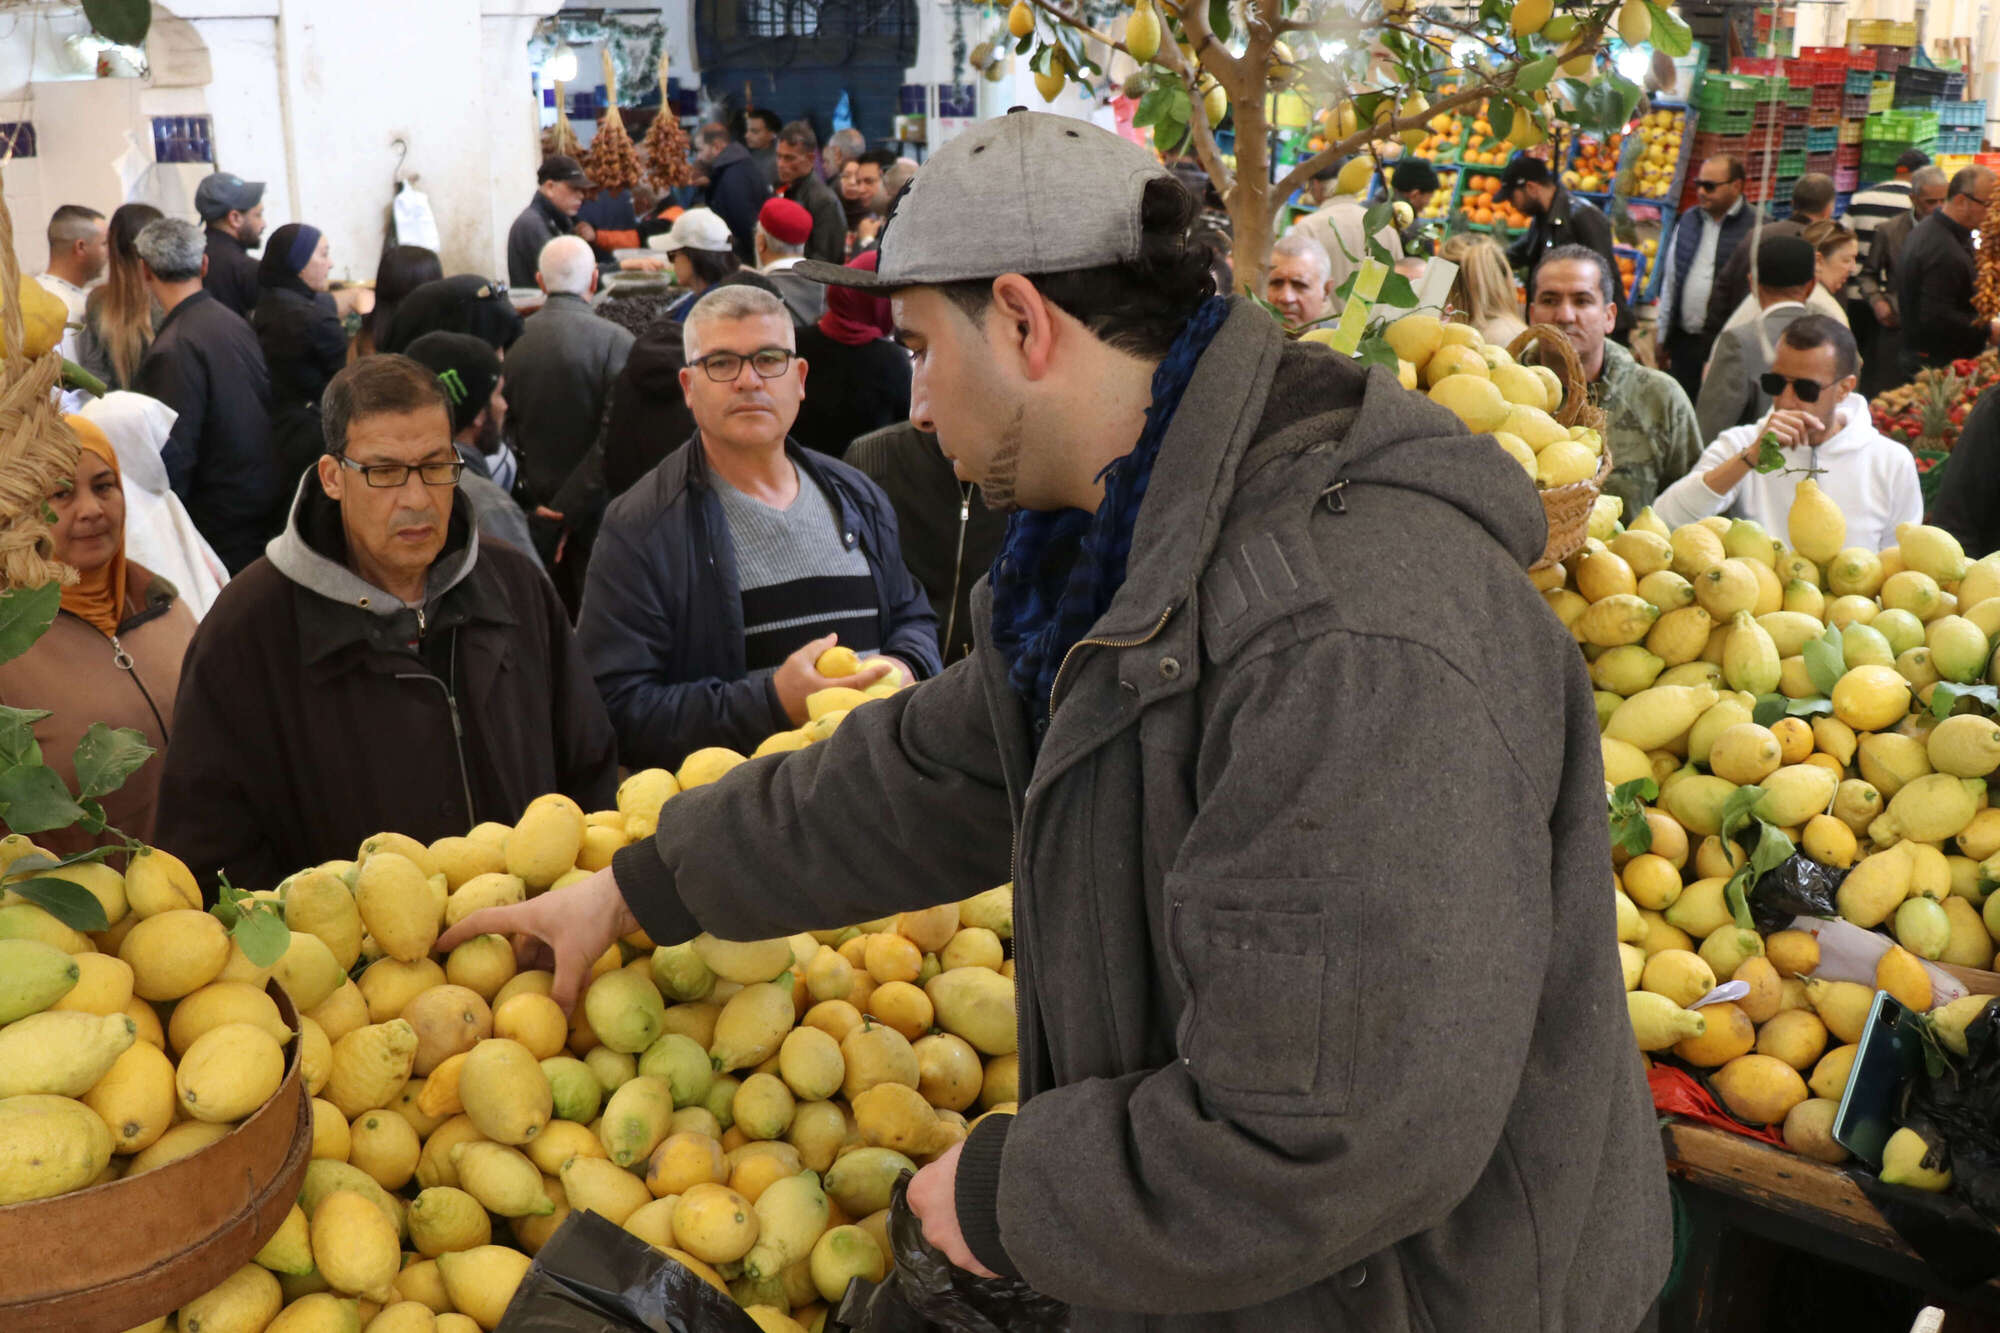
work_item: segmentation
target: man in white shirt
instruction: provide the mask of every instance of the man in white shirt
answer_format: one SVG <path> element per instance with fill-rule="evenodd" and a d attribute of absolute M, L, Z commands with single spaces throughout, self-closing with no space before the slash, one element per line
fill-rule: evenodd
<path fill-rule="evenodd" d="M 1695 405 L 1703 441 L 1712 441 L 1730 428 L 1757 420 L 1769 410 L 1772 402 L 1757 382 L 1766 370 L 1780 334 L 1796 319 L 1808 312 L 1808 300 L 1816 283 L 1814 248 L 1798 235 L 1768 236 L 1758 244 L 1754 298 L 1761 307 L 1761 316 L 1728 326 L 1718 338 Z"/>
<path fill-rule="evenodd" d="M 104 214 L 80 205 L 63 205 L 52 214 L 47 233 L 49 256 L 47 269 L 35 278 L 47 291 L 63 300 L 68 310 L 67 327 L 60 346 L 63 357 L 77 360 L 76 339 L 85 314 L 88 287 L 102 275 L 108 262 L 108 223 Z"/>
<path fill-rule="evenodd" d="M 1779 339 L 1770 368 L 1759 381 L 1774 400 L 1773 410 L 1759 422 L 1726 430 L 1705 451 L 1694 469 L 1661 494 L 1653 507 L 1663 522 L 1675 527 L 1718 514 L 1755 520 L 1775 535 L 1784 533 L 1799 478 L 1809 473 L 1842 510 L 1847 522 L 1847 544 L 1873 551 L 1894 543 L 1897 524 L 1922 521 L 1923 505 L 1914 459 L 1907 448 L 1880 435 L 1874 428 L 1867 400 L 1853 393 L 1860 363 L 1851 331 L 1826 316 L 1809 313 L 1792 320 Z M 1767 433 L 1780 445 L 1784 467 L 1768 473 L 1755 471 Z"/>
<path fill-rule="evenodd" d="M 1692 401 L 1699 395 L 1703 368 L 1729 310 L 1712 308 L 1717 278 L 1753 226 L 1754 213 L 1743 201 L 1745 172 L 1741 161 L 1730 154 L 1716 154 L 1703 161 L 1694 184 L 1701 202 L 1680 214 L 1663 255 L 1656 321 L 1657 344 L 1666 357 L 1667 368 Z"/>

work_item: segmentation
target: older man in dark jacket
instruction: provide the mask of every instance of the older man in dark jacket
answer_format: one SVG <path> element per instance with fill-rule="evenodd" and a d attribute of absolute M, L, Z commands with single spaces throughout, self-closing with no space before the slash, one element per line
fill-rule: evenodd
<path fill-rule="evenodd" d="M 164 218 L 151 222 L 136 238 L 146 282 L 166 316 L 137 370 L 133 388 L 168 405 L 178 414 L 163 453 L 171 484 L 200 531 L 233 575 L 254 560 L 277 525 L 285 481 L 272 440 L 270 382 L 262 350 L 251 326 L 202 287 L 207 264 L 200 232 L 185 220 Z"/>
<path fill-rule="evenodd" d="M 1963 167 L 1949 180 L 1945 202 L 1914 227 L 1903 249 L 1897 299 L 1906 333 L 1903 348 L 1903 371 L 1912 376 L 1921 369 L 1944 367 L 1956 359 L 1976 357 L 2000 338 L 2000 320 L 1987 320 L 1976 311 L 1973 298 L 1977 282 L 1972 229 L 1983 222 L 2000 186 L 2000 175 L 1983 166 Z"/>
<path fill-rule="evenodd" d="M 793 322 L 781 299 L 752 286 L 717 287 L 695 306 L 685 327 L 688 360 L 680 375 L 697 433 L 608 509 L 588 577 L 578 634 L 619 734 L 622 759 L 630 766 L 676 766 L 691 751 L 718 745 L 749 753 L 770 735 L 807 722 L 806 696 L 835 684 L 866 686 L 887 670 L 869 662 L 858 675 L 833 680 L 820 674 L 816 661 L 835 642 L 898 667 L 905 681 L 933 676 L 940 669 L 935 615 L 902 560 L 893 511 L 879 489 L 853 468 L 796 446 L 787 438 L 810 368 L 795 355 Z"/>
<path fill-rule="evenodd" d="M 510 227 L 507 248 L 509 285 L 530 290 L 535 283 L 539 257 L 550 240 L 577 233 L 577 218 L 591 185 L 577 160 L 557 153 L 544 159 L 537 171 L 537 192 Z"/>
<path fill-rule="evenodd" d="M 617 784 L 614 739 L 557 597 L 530 557 L 478 537 L 471 508 L 453 484 L 460 472 L 444 393 L 433 371 L 400 355 L 365 358 L 335 377 L 322 401 L 328 452 L 300 484 L 288 527 L 262 558 L 226 587 L 196 634 L 183 671 L 162 785 L 157 841 L 185 859 L 211 897 L 220 871 L 239 887 L 266 889 L 301 867 L 348 855 L 373 832 L 395 830 L 428 842 L 487 821 L 513 822 L 534 797 L 559 790 L 590 810 L 610 804 Z"/>
<path fill-rule="evenodd" d="M 513 437 L 522 459 L 517 494 L 530 514 L 538 548 L 572 612 L 580 602 L 584 567 L 603 501 L 602 462 L 596 447 L 607 398 L 634 344 L 634 333 L 594 313 L 588 299 L 596 288 L 598 273 L 588 246 L 578 237 L 562 237 L 550 242 L 539 257 L 537 278 L 549 295 L 546 305 L 531 317 L 521 338 L 508 350 L 506 368 Z"/>
<path fill-rule="evenodd" d="M 758 213 L 772 191 L 766 173 L 744 145 L 732 140 L 725 126 L 711 123 L 702 127 L 696 166 L 706 179 L 701 188 L 701 201 L 723 219 L 730 230 L 734 249 L 742 263 L 756 264 L 754 239 Z"/>
<path fill-rule="evenodd" d="M 554 948 L 557 998 L 572 999 L 605 943 L 642 921 L 654 939 L 757 938 L 956 899 L 1013 880 L 1020 1111 L 990 1118 L 917 1175 L 908 1196 L 929 1240 L 967 1271 L 1012 1274 L 1075 1307 L 1074 1326 L 1113 1333 L 1384 1333 L 1388 1330 L 1626 1333 L 1640 1325 L 1668 1272 L 1672 1247 L 1664 1164 L 1613 953 L 1599 728 L 1581 656 L 1523 576 L 1547 537 L 1540 500 L 1503 453 L 1382 371 L 1294 342 L 1253 303 L 1213 298 L 1203 250 L 1183 244 L 1195 205 L 1142 148 L 1070 119 L 1019 113 L 970 127 L 927 162 L 886 233 L 880 276 L 918 361 L 912 411 L 987 498 L 1019 507 L 990 581 L 975 594 L 976 652 L 931 682 L 855 708 L 825 744 L 748 763 L 673 802 L 657 833 L 563 896 L 472 915 L 440 942 L 491 930 L 529 932 Z M 965 247 L 963 219 L 975 198 L 990 245 Z"/>

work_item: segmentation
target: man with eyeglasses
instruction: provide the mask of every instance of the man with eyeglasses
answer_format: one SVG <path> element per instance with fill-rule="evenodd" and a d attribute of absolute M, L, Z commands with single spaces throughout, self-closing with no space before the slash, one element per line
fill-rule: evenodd
<path fill-rule="evenodd" d="M 1699 394 L 1702 375 L 1715 341 L 1731 312 L 1718 298 L 1718 278 L 1754 224 L 1754 211 L 1744 201 L 1745 170 L 1740 159 L 1728 154 L 1716 154 L 1703 161 L 1695 182 L 1698 204 L 1683 211 L 1676 221 L 1661 259 L 1655 329 L 1657 346 L 1670 373 L 1692 402 Z"/>
<path fill-rule="evenodd" d="M 1908 448 L 1877 433 L 1867 400 L 1854 393 L 1861 361 L 1851 331 L 1829 316 L 1809 312 L 1788 323 L 1778 340 L 1769 369 L 1759 377 L 1759 386 L 1772 400 L 1771 410 L 1758 421 L 1724 431 L 1708 447 L 1692 471 L 1660 495 L 1653 506 L 1663 522 L 1674 528 L 1715 515 L 1755 520 L 1771 533 L 1784 533 L 1799 480 L 1809 475 L 1840 508 L 1847 521 L 1847 545 L 1873 551 L 1894 544 L 1897 524 L 1922 521 L 1923 505 L 1914 460 Z M 1777 443 L 1783 466 L 1769 472 L 1757 471 L 1767 435 Z"/>
<path fill-rule="evenodd" d="M 692 751 L 720 745 L 748 755 L 769 737 L 807 722 L 806 698 L 833 685 L 864 688 L 896 670 L 907 684 L 940 670 L 936 616 L 901 557 L 893 509 L 878 486 L 850 466 L 795 445 L 788 437 L 806 391 L 808 365 L 797 356 L 794 320 L 779 297 L 751 286 L 724 286 L 705 294 L 685 320 L 681 387 L 698 430 L 607 509 L 586 583 L 577 635 L 617 730 L 621 760 L 630 767 L 677 767 Z M 817 659 L 837 643 L 865 657 L 860 673 L 836 679 L 820 674 Z"/>
<path fill-rule="evenodd" d="M 486 821 L 512 822 L 535 796 L 559 790 L 590 810 L 611 805 L 617 782 L 614 736 L 555 592 L 532 558 L 477 535 L 472 507 L 455 485 L 465 465 L 455 452 L 447 395 L 433 370 L 405 356 L 386 354 L 362 359 L 334 376 L 321 399 L 327 452 L 300 482 L 285 531 L 222 593 L 196 633 L 184 665 L 162 785 L 156 839 L 186 861 L 211 899 L 222 872 L 239 888 L 269 889 L 301 867 L 348 855 L 372 833 L 392 828 L 427 843 Z"/>
<path fill-rule="evenodd" d="M 1944 202 L 1914 227 L 1902 251 L 1897 287 L 1900 321 L 1906 330 L 1901 367 L 1907 378 L 1921 369 L 1948 365 L 1956 359 L 1977 356 L 2000 338 L 2000 320 L 1983 319 L 1972 306 L 1977 277 L 1972 231 L 1980 226 L 1994 200 L 1999 176 L 1988 167 L 1966 167 L 1950 178 Z"/>

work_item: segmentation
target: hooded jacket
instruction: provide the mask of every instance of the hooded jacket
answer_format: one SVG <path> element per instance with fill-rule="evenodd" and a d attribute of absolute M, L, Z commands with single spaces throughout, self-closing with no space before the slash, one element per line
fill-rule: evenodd
<path fill-rule="evenodd" d="M 1742 453 L 1759 437 L 1768 412 L 1753 423 L 1726 430 L 1705 449 L 1695 467 L 1653 501 L 1656 514 L 1671 528 L 1717 514 L 1755 520 L 1772 532 L 1785 531 L 1798 482 L 1807 466 L 1825 470 L 1815 480 L 1846 516 L 1848 544 L 1872 551 L 1896 544 L 1895 529 L 1900 522 L 1923 522 L 1923 502 L 1913 455 L 1908 448 L 1879 434 L 1874 426 L 1867 399 L 1852 393 L 1839 405 L 1840 427 L 1825 443 L 1809 451 L 1787 450 L 1787 469 L 1765 475 L 1751 470 L 1728 494 L 1717 495 L 1706 482 L 1704 474 Z"/>
<path fill-rule="evenodd" d="M 759 211 L 771 194 L 768 176 L 741 142 L 730 141 L 706 167 L 709 183 L 702 192 L 702 202 L 720 216 L 730 229 L 735 252 L 744 264 L 756 264 L 754 239 Z"/>
<path fill-rule="evenodd" d="M 172 584 L 128 557 L 126 603 L 113 637 L 68 610 L 59 612 L 47 631 L 25 654 L 0 665 L 0 705 L 51 712 L 33 726 L 45 760 L 73 792 L 76 788 L 74 754 L 78 743 L 92 723 L 136 730 L 156 752 L 116 790 L 101 799 L 107 824 L 139 840 L 153 840 L 158 797 L 184 655 L 196 627 L 194 618 Z M 106 840 L 73 827 L 34 834 L 37 844 L 63 857 Z"/>
<path fill-rule="evenodd" d="M 766 738 L 793 725 L 779 702 L 771 670 L 748 671 L 735 550 L 698 434 L 608 508 L 590 564 L 577 636 L 618 733 L 621 758 L 630 767 L 678 767 L 687 754 L 705 747 L 726 746 L 747 754 Z M 880 651 L 907 664 L 921 680 L 940 670 L 936 617 L 901 557 L 894 511 L 878 487 L 850 466 L 786 443 L 803 486 L 818 486 L 832 503 L 846 548 L 863 552 L 875 582 Z"/>
<path fill-rule="evenodd" d="M 590 810 L 610 805 L 616 786 L 615 741 L 552 586 L 530 558 L 474 536 L 469 503 L 456 495 L 447 542 L 430 570 L 423 605 L 407 605 L 349 569 L 339 510 L 310 475 L 302 480 L 287 527 L 261 558 L 229 584 L 200 628 L 186 657 L 163 786 L 156 841 L 185 860 L 211 897 L 221 870 L 239 887 L 265 890 L 302 867 L 348 855 L 371 833 L 391 828 L 427 843 L 489 820 L 512 822 L 535 796 L 559 790 Z"/>
<path fill-rule="evenodd" d="M 677 377 L 685 364 L 682 321 L 663 319 L 656 322 L 635 340 L 623 370 L 610 391 L 602 437 L 605 494 L 612 500 L 624 494 L 655 468 L 679 442 L 688 439 L 696 427 Z"/>
<path fill-rule="evenodd" d="M 825 744 L 745 763 L 716 784 L 683 794 L 655 840 L 621 850 L 613 865 L 626 900 L 654 938 L 759 938 L 948 901 L 1012 879 L 1021 1111 L 985 1122 L 964 1145 L 956 1181 L 958 1219 L 977 1258 L 1075 1306 L 1074 1326 L 1117 1333 L 1367 1333 L 1634 1329 L 1667 1276 L 1672 1240 L 1662 1155 L 1630 1031 L 1604 887 L 1609 852 L 1597 720 L 1581 655 L 1523 575 L 1547 535 L 1540 500 L 1498 449 L 1395 381 L 1310 344 L 1289 344 L 1265 313 L 1241 299 L 1203 358 L 1166 436 L 1135 528 L 1128 579 L 1054 685 L 1052 718 L 1038 753 L 989 632 L 991 591 L 976 590 L 976 652 L 921 687 L 857 708 Z"/>

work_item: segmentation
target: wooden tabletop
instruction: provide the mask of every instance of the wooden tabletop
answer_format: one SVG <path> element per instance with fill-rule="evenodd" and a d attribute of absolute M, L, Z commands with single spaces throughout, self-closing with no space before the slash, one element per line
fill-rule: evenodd
<path fill-rule="evenodd" d="M 1668 1169 L 1673 1176 L 1766 1209 L 1840 1233 L 1857 1242 L 1879 1246 L 1909 1258 L 1917 1259 L 1846 1171 L 1741 1135 L 1699 1124 L 1675 1120 L 1663 1126 L 1662 1135 Z"/>

